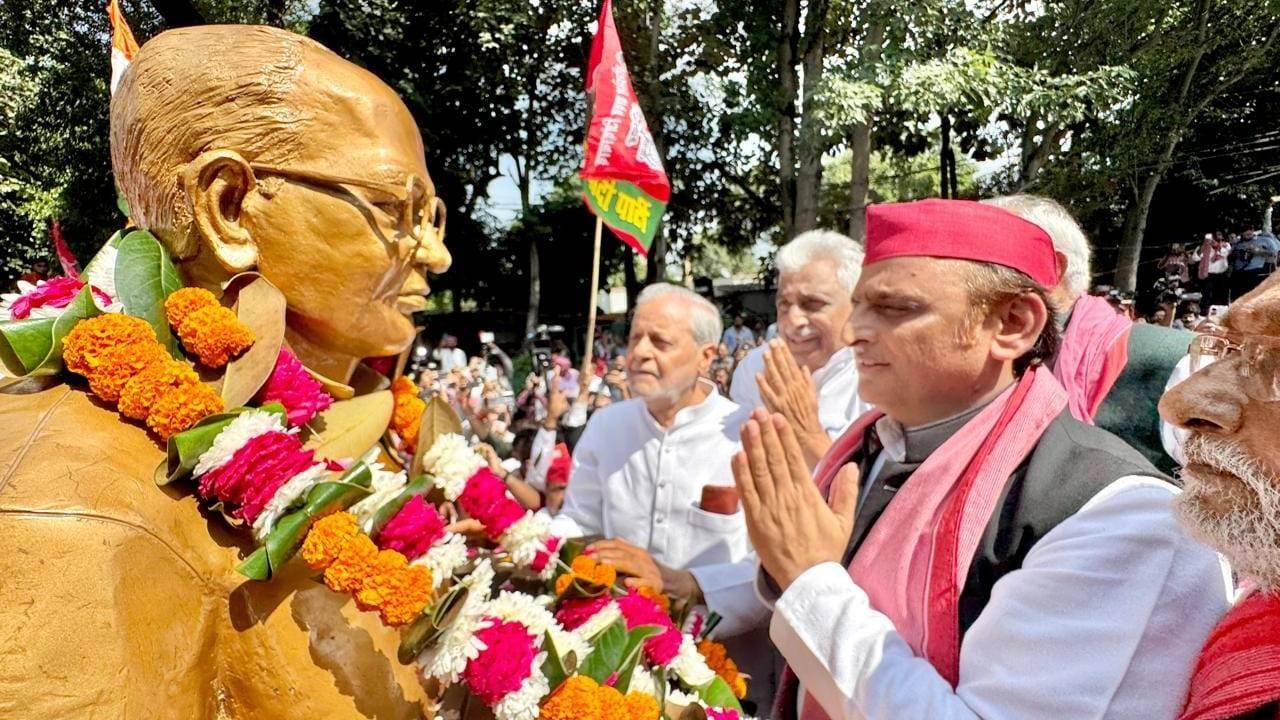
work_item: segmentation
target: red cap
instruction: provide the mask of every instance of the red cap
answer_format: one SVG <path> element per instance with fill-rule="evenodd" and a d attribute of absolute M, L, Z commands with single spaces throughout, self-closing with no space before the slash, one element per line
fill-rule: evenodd
<path fill-rule="evenodd" d="M 998 207 L 965 200 L 930 199 L 913 202 L 870 205 L 867 209 L 865 265 L 896 257 L 929 257 L 961 259 L 1002 265 L 1022 272 L 1046 289 L 1058 284 L 1056 256 L 1051 239 L 1039 226 Z"/>

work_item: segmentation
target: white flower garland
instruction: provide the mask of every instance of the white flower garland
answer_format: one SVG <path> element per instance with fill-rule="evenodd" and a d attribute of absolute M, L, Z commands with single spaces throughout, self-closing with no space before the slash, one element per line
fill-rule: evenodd
<path fill-rule="evenodd" d="M 265 541 L 280 517 L 299 500 L 303 499 L 310 490 L 327 476 L 328 472 L 325 463 L 317 463 L 293 476 L 279 488 L 254 521 L 252 531 L 256 540 L 261 543 Z"/>
<path fill-rule="evenodd" d="M 423 470 L 433 476 L 435 486 L 441 490 L 448 501 L 456 501 L 465 489 L 466 483 L 475 472 L 485 465 L 485 461 L 469 447 L 465 438 L 458 434 L 448 433 L 438 437 L 427 452 L 422 456 Z"/>
<path fill-rule="evenodd" d="M 373 476 L 370 485 L 371 493 L 350 507 L 349 511 L 356 516 L 362 530 L 367 534 L 371 534 L 373 519 L 379 509 L 397 496 L 408 485 L 406 475 L 403 471 L 391 472 L 377 462 L 372 462 L 369 466 Z"/>
<path fill-rule="evenodd" d="M 623 617 L 621 610 L 616 602 L 610 601 L 581 625 L 573 631 L 577 635 L 585 642 L 589 642 L 598 634 Z"/>
<path fill-rule="evenodd" d="M 468 550 L 465 537 L 454 533 L 448 533 L 423 555 L 413 560 L 410 564 L 426 566 L 431 572 L 433 585 L 437 590 L 446 579 L 451 579 L 456 569 L 466 563 L 468 559 Z"/>
<path fill-rule="evenodd" d="M 483 612 L 487 606 L 490 587 L 495 574 L 487 558 L 480 561 L 476 568 L 459 583 L 468 591 L 454 622 L 447 627 L 435 644 L 424 651 L 417 660 L 425 677 L 432 678 L 451 684 L 456 683 L 467 664 L 477 656 L 485 646 L 476 637 L 477 632 L 488 627 L 488 622 L 483 619 Z"/>
<path fill-rule="evenodd" d="M 500 538 L 500 543 L 510 554 L 513 562 L 522 567 L 528 567 L 534 560 L 538 552 L 546 549 L 546 544 L 551 535 L 549 523 L 546 519 L 531 512 L 526 512 L 525 516 L 508 527 Z M 554 569 L 550 572 L 554 576 Z M 555 565 L 553 560 L 550 565 Z"/>
<path fill-rule="evenodd" d="M 683 634 L 678 652 L 669 665 L 678 678 L 688 687 L 694 688 L 703 686 L 715 679 L 716 675 L 697 648 L 693 638 L 687 634 Z"/>
<path fill-rule="evenodd" d="M 231 460 L 234 455 L 251 440 L 259 436 L 272 432 L 296 433 L 298 429 L 286 429 L 280 415 L 262 410 L 251 410 L 238 415 L 216 435 L 208 450 L 201 454 L 193 470 L 193 474 L 197 478 L 221 467 Z"/>

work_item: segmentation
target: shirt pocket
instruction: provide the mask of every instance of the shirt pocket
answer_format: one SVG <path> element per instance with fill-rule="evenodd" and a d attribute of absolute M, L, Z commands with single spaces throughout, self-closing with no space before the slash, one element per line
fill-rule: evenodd
<path fill-rule="evenodd" d="M 688 539 L 692 566 L 715 563 L 734 562 L 745 556 L 750 550 L 745 524 L 745 515 L 741 507 L 734 513 L 729 515 L 709 512 L 703 510 L 694 503 L 687 507 L 687 519 L 693 531 Z"/>

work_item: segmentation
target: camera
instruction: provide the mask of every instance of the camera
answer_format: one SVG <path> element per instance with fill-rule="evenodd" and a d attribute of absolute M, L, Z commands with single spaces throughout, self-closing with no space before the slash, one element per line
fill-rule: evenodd
<path fill-rule="evenodd" d="M 526 340 L 533 358 L 533 372 L 538 373 L 543 379 L 544 387 L 549 387 L 549 377 L 552 364 L 551 360 L 553 335 L 563 334 L 565 330 L 563 326 L 541 324 L 528 334 Z"/>

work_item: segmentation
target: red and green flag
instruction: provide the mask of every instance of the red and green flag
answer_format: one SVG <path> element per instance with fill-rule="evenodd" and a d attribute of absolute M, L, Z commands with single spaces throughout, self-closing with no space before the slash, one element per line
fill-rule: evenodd
<path fill-rule="evenodd" d="M 670 196 L 670 185 L 654 142 L 634 92 L 623 55 L 612 12 L 612 0 L 604 0 L 589 62 L 586 87 L 591 108 L 591 116 L 586 139 L 586 152 L 580 174 L 583 182 L 584 199 L 591 210 L 623 241 L 646 256 Z"/>

